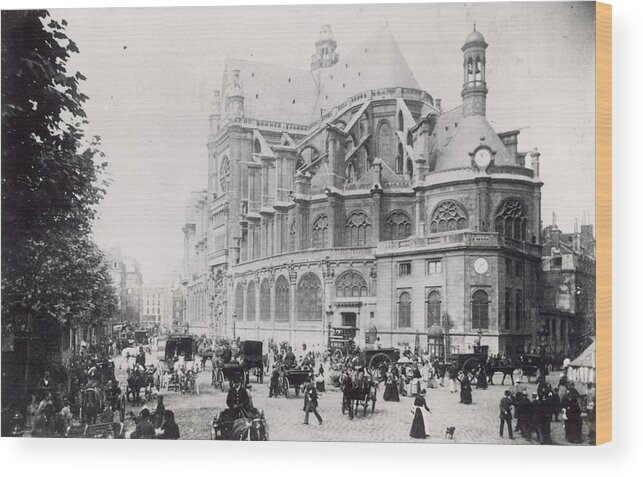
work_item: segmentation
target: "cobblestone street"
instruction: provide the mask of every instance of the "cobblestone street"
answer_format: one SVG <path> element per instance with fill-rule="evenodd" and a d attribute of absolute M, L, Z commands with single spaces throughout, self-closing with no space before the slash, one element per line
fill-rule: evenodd
<path fill-rule="evenodd" d="M 504 391 L 509 386 L 494 385 L 485 390 L 473 390 L 473 405 L 463 405 L 459 403 L 459 393 L 450 394 L 448 387 L 427 390 L 427 401 L 432 413 L 427 431 L 429 438 L 420 441 L 408 437 L 413 417 L 413 398 L 402 396 L 400 402 L 386 402 L 382 400 L 383 386 L 380 387 L 374 413 L 368 412 L 364 418 L 362 408 L 353 420 L 341 413 L 341 392 L 331 388 L 326 393 L 320 393 L 319 411 L 323 418 L 323 425 L 319 426 L 314 416 L 310 415 L 310 426 L 303 425 L 303 397 L 292 394 L 290 398 L 268 398 L 267 379 L 263 384 L 253 383 L 250 391 L 256 408 L 263 410 L 268 423 L 270 440 L 384 442 L 465 443 L 505 444 L 538 444 L 535 437 L 530 442 L 518 436 L 513 440 L 500 438 L 498 434 L 498 403 Z M 200 395 L 184 395 L 174 392 L 164 392 L 165 407 L 175 412 L 182 439 L 210 439 L 213 416 L 224 409 L 227 394 L 213 388 L 210 384 L 210 366 L 199 375 Z M 552 422 L 552 439 L 555 444 L 566 445 L 562 423 Z M 445 429 L 452 426 L 456 427 L 455 440 L 445 439 Z M 529 391 L 535 391 L 535 384 L 528 384 Z M 153 400 L 148 406 L 152 409 L 156 405 Z"/>

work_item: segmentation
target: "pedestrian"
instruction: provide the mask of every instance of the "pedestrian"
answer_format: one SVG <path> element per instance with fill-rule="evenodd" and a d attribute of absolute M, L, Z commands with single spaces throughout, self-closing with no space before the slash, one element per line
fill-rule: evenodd
<path fill-rule="evenodd" d="M 425 432 L 428 428 L 428 413 L 431 412 L 427 405 L 425 396 L 427 391 L 424 388 L 415 399 L 414 404 L 414 409 L 412 412 L 414 416 L 410 432 L 410 437 L 414 438 L 423 439 L 429 435 Z"/>
<path fill-rule="evenodd" d="M 484 366 L 480 366 L 479 372 L 477 374 L 477 378 L 476 389 L 481 389 L 486 390 L 487 388 L 487 376 L 486 371 Z"/>
<path fill-rule="evenodd" d="M 527 414 L 529 405 L 528 404 L 529 400 L 523 393 L 519 391 L 515 395 L 513 402 L 515 411 L 516 424 L 514 432 L 520 432 L 523 437 L 526 435 L 527 428 L 526 423 Z"/>
<path fill-rule="evenodd" d="M 586 409 L 587 416 L 588 440 L 589 444 L 594 445 L 596 444 L 596 414 L 595 405 L 593 401 L 589 401 L 587 405 L 587 411 Z"/>
<path fill-rule="evenodd" d="M 503 398 L 502 397 L 499 404 L 500 416 L 499 414 L 500 422 L 499 434 L 502 438 L 505 424 L 506 423 L 508 429 L 509 439 L 513 439 L 512 418 L 512 413 L 511 408 L 512 404 L 511 395 L 509 391 L 505 390 Z"/>
<path fill-rule="evenodd" d="M 565 412 L 566 417 L 565 424 L 565 435 L 568 442 L 578 444 L 582 443 L 582 422 L 580 406 L 576 398 L 572 398 L 566 402 Z"/>
<path fill-rule="evenodd" d="M 163 423 L 157 436 L 158 440 L 159 439 L 175 440 L 180 438 L 179 428 L 175 421 L 175 417 L 173 411 L 169 410 L 164 410 Z"/>
<path fill-rule="evenodd" d="M 157 429 L 161 428 L 165 414 L 165 409 L 163 396 L 158 396 L 156 409 L 154 413 L 153 422 L 155 428 Z"/>
<path fill-rule="evenodd" d="M 305 398 L 305 415 L 304 424 L 307 425 L 309 424 L 309 414 L 312 412 L 318 420 L 320 426 L 321 424 L 322 426 L 323 420 L 318 411 L 318 396 L 315 384 L 311 381 L 306 385 Z"/>
<path fill-rule="evenodd" d="M 269 392 L 269 398 L 276 397 L 278 392 L 278 387 L 281 370 L 281 365 L 279 364 L 274 366 L 271 374 Z"/>
<path fill-rule="evenodd" d="M 155 430 L 153 425 L 149 421 L 150 417 L 150 413 L 147 408 L 143 408 L 140 414 L 139 419 L 137 423 L 135 432 L 133 433 L 132 437 L 138 439 L 155 439 Z"/>
<path fill-rule="evenodd" d="M 454 363 L 452 364 L 448 367 L 447 372 L 448 376 L 450 385 L 450 392 L 453 393 L 457 392 L 456 381 L 458 377 L 458 370 Z"/>
<path fill-rule="evenodd" d="M 460 403 L 465 404 L 472 404 L 472 390 L 469 377 L 465 372 L 460 380 Z"/>
<path fill-rule="evenodd" d="M 384 394 L 383 397 L 384 401 L 390 401 L 399 402 L 399 396 L 397 384 L 397 380 L 394 373 L 390 370 L 387 374 Z"/>
<path fill-rule="evenodd" d="M 557 387 L 552 390 L 550 405 L 551 412 L 551 416 L 557 423 L 559 420 L 559 416 L 561 412 L 561 399 L 559 393 L 559 388 Z"/>

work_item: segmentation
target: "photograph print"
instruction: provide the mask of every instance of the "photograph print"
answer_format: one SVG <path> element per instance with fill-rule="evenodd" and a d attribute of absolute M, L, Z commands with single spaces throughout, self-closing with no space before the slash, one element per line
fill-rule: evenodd
<path fill-rule="evenodd" d="M 592 2 L 481 3 L 20 10 L 2 10 L 2 437 L 393 442 L 447 444 L 596 445 L 596 4 Z"/>

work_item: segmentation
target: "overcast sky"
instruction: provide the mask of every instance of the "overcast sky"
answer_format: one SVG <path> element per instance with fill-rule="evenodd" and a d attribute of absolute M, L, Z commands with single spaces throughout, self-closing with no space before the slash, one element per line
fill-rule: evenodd
<path fill-rule="evenodd" d="M 331 24 L 341 57 L 387 22 L 420 85 L 435 98 L 442 98 L 444 110 L 461 104 L 462 54 L 460 49 L 475 20 L 487 43 L 488 118 L 498 131 L 520 128 L 519 151 L 537 146 L 541 152 L 541 176 L 543 180 L 542 220 L 548 225 L 555 210 L 560 228 L 572 231 L 576 217 L 581 222 L 585 213 L 594 224 L 595 176 L 594 131 L 594 4 L 562 3 L 443 4 L 255 7 L 51 10 L 53 17 L 69 21 L 68 33 L 81 49 L 69 65 L 88 77 L 82 89 L 90 98 L 85 107 L 91 124 L 87 133 L 101 135 L 113 183 L 100 209 L 100 218 L 95 225 L 95 239 L 103 247 L 119 243 L 123 253 L 139 259 L 146 284 L 158 281 L 180 266 L 184 209 L 190 191 L 207 187 L 207 159 L 208 113 L 213 90 L 220 89 L 224 58 L 229 55 L 308 69 L 321 24 Z"/>

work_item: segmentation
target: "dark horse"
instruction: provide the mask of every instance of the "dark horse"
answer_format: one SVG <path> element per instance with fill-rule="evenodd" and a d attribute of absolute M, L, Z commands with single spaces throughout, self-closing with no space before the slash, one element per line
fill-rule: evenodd
<path fill-rule="evenodd" d="M 517 368 L 512 362 L 511 358 L 505 357 L 507 358 L 489 358 L 487 363 L 486 370 L 488 380 L 488 384 L 493 385 L 493 377 L 495 373 L 502 373 L 503 376 L 501 384 L 504 385 L 505 378 L 510 377 L 512 385 L 514 384 L 513 373 Z"/>
<path fill-rule="evenodd" d="M 348 373 L 344 373 L 340 379 L 340 388 L 343 394 L 342 407 L 342 413 L 348 412 L 351 420 L 357 412 L 361 404 L 364 409 L 363 415 L 365 416 L 369 402 L 372 402 L 372 413 L 374 410 L 377 392 L 377 384 L 373 381 L 372 376 L 364 374 L 353 379 Z"/>
<path fill-rule="evenodd" d="M 268 441 L 268 430 L 266 421 L 262 412 L 250 417 L 241 417 L 233 420 L 221 419 L 221 416 L 216 416 L 213 421 L 212 430 L 212 438 L 218 440 L 231 440 Z"/>
<path fill-rule="evenodd" d="M 79 401 L 80 407 L 80 421 L 83 423 L 94 424 L 103 410 L 103 404 L 104 400 L 100 391 L 93 387 L 89 387 L 80 391 Z"/>

